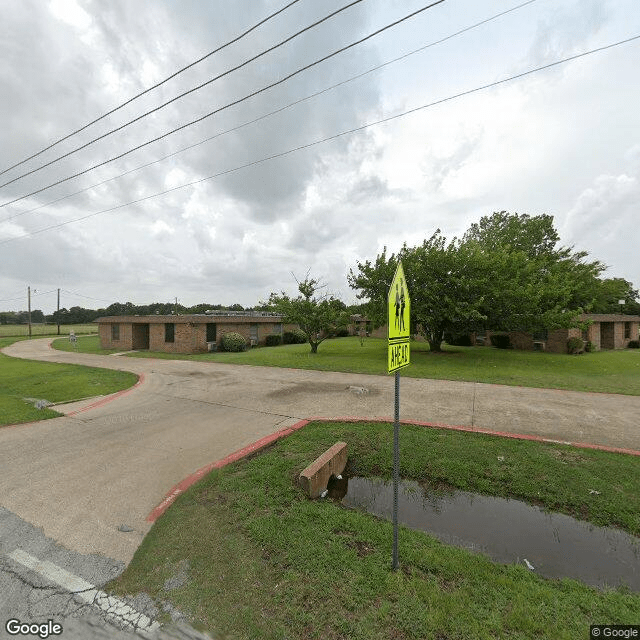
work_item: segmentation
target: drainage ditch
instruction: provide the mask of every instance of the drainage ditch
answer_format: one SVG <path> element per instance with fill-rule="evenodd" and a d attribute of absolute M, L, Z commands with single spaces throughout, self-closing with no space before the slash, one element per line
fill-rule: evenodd
<path fill-rule="evenodd" d="M 600 588 L 624 586 L 634 591 L 640 591 L 640 539 L 615 528 L 598 527 L 563 514 L 551 513 L 517 500 L 492 497 L 456 490 L 445 491 L 428 489 L 416 482 L 404 480 L 399 485 L 398 506 L 399 522 L 410 528 L 423 531 L 448 544 L 485 554 L 497 562 L 522 564 L 539 575 L 549 578 L 572 578 Z M 391 519 L 393 499 L 393 484 L 379 479 L 345 477 L 341 480 L 331 479 L 328 496 L 349 508 L 362 509 L 382 518 Z"/>

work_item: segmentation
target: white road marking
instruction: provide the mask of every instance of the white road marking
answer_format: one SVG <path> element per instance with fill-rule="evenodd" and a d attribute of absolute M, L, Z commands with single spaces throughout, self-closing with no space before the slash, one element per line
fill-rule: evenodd
<path fill-rule="evenodd" d="M 109 616 L 114 618 L 128 626 L 144 632 L 153 632 L 160 626 L 158 622 L 153 621 L 145 615 L 138 612 L 123 601 L 97 589 L 94 585 L 56 565 L 48 561 L 41 560 L 17 548 L 7 556 L 11 559 L 44 577 L 51 582 L 60 586 L 71 593 L 77 598 L 89 604 L 95 605 L 101 609 Z"/>

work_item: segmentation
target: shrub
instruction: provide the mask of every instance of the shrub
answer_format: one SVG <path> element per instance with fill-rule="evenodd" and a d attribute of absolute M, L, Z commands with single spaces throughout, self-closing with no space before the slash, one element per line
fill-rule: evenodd
<path fill-rule="evenodd" d="M 633 348 L 637 349 L 640 348 L 640 340 L 631 340 L 628 344 L 628 348 Z"/>
<path fill-rule="evenodd" d="M 595 351 L 595 347 L 593 343 L 591 341 L 587 341 L 584 347 L 584 350 L 587 352 L 591 352 Z"/>
<path fill-rule="evenodd" d="M 302 344 L 307 342 L 307 338 L 305 333 L 299 329 L 295 329 L 291 331 L 284 332 L 282 340 L 283 344 Z"/>
<path fill-rule="evenodd" d="M 456 335 L 449 333 L 445 333 L 444 339 L 446 343 L 452 346 L 472 346 L 471 336 L 467 334 L 462 334 Z"/>
<path fill-rule="evenodd" d="M 567 340 L 567 349 L 569 354 L 576 354 L 580 353 L 584 351 L 585 347 L 584 341 L 580 338 L 576 337 L 572 337 Z"/>
<path fill-rule="evenodd" d="M 221 339 L 221 350 L 229 352 L 239 352 L 245 350 L 247 345 L 245 338 L 241 334 L 234 332 L 228 332 L 223 335 Z"/>
<path fill-rule="evenodd" d="M 510 338 L 508 334 L 492 334 L 490 337 L 491 345 L 501 349 L 506 349 L 511 348 Z"/>
<path fill-rule="evenodd" d="M 282 336 L 278 334 L 271 334 L 266 337 L 266 346 L 277 346 L 281 344 L 282 340 Z"/>
<path fill-rule="evenodd" d="M 349 336 L 349 332 L 347 328 L 345 327 L 340 327 L 342 328 L 338 328 L 335 332 L 335 336 L 338 337 L 345 337 Z"/>

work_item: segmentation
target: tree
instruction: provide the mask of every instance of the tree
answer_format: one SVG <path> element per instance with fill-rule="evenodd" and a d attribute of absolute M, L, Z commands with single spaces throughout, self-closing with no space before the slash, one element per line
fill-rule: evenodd
<path fill-rule="evenodd" d="M 271 293 L 267 303 L 260 303 L 269 309 L 283 315 L 285 323 L 297 324 L 306 336 L 311 348 L 311 353 L 316 353 L 319 345 L 336 326 L 347 325 L 348 317 L 345 311 L 345 306 L 340 300 L 328 295 L 317 295 L 318 290 L 322 288 L 318 281 L 307 275 L 304 280 L 298 283 L 299 297 L 291 298 L 283 291 L 279 294 Z"/>
<path fill-rule="evenodd" d="M 358 298 L 369 298 L 367 314 L 378 326 L 386 322 L 388 290 L 394 275 L 398 260 L 402 261 L 411 301 L 411 332 L 416 333 L 418 329 L 426 336 L 432 351 L 440 352 L 445 331 L 455 333 L 482 322 L 485 318 L 481 313 L 482 295 L 478 293 L 481 284 L 487 277 L 482 254 L 469 245 L 464 245 L 455 238 L 448 243 L 438 230 L 418 247 L 410 248 L 404 245 L 397 256 L 386 257 L 386 247 L 373 264 L 369 261 L 358 264 L 359 273 L 350 272 L 348 279 L 351 287 L 358 290 Z"/>
<path fill-rule="evenodd" d="M 587 252 L 575 252 L 572 247 L 557 246 L 560 240 L 550 215 L 531 216 L 507 213 L 503 211 L 482 218 L 471 226 L 463 238 L 464 244 L 472 244 L 485 254 L 492 275 L 486 285 L 482 310 L 487 317 L 486 327 L 495 330 L 533 330 L 537 328 L 553 328 L 575 326 L 579 314 L 591 308 L 596 294 L 598 277 L 605 267 L 598 261 L 587 262 Z"/>
<path fill-rule="evenodd" d="M 489 252 L 507 248 L 514 253 L 522 252 L 530 259 L 553 255 L 560 238 L 553 224 L 553 217 L 547 214 L 531 217 L 526 214 L 510 214 L 505 211 L 495 212 L 490 216 L 483 216 L 478 223 L 473 223 L 463 237 L 463 242 L 476 242 Z"/>
<path fill-rule="evenodd" d="M 592 309 L 593 313 L 624 313 L 634 315 L 640 315 L 640 307 L 639 294 L 638 290 L 634 289 L 632 283 L 622 278 L 599 279 L 595 302 Z M 625 300 L 621 310 L 620 300 Z"/>
<path fill-rule="evenodd" d="M 350 271 L 348 278 L 350 286 L 358 290 L 359 299 L 368 299 L 367 313 L 378 327 L 386 322 L 386 298 L 398 259 L 402 260 L 412 302 L 411 310 L 413 333 L 418 326 L 426 336 L 433 351 L 440 351 L 444 332 L 456 335 L 480 329 L 529 331 L 541 328 L 551 329 L 576 325 L 578 315 L 593 304 L 603 266 L 599 261 L 588 262 L 586 252 L 576 252 L 571 248 L 558 246 L 559 236 L 553 225 L 553 218 L 547 215 L 537 216 L 510 214 L 503 211 L 485 217 L 472 225 L 461 240 L 447 241 L 438 230 L 420 246 L 409 249 L 405 244 L 398 254 L 387 257 L 386 249 L 372 262 L 357 263 L 358 272 Z"/>

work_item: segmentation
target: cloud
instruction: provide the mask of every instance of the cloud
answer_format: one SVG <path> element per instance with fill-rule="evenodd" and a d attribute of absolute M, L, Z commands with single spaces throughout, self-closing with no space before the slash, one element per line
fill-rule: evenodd
<path fill-rule="evenodd" d="M 528 59 L 537 66 L 563 58 L 583 50 L 590 39 L 602 30 L 610 18 L 610 12 L 605 2 L 601 0 L 581 0 L 572 4 L 555 7 L 551 14 L 538 21 L 537 32 L 529 50 Z"/>
<path fill-rule="evenodd" d="M 578 248 L 590 247 L 592 257 L 599 259 L 610 267 L 609 277 L 615 275 L 626 278 L 637 284 L 640 280 L 640 271 L 637 260 L 637 249 L 640 245 L 640 229 L 637 224 L 638 206 L 640 199 L 640 171 L 633 176 L 625 173 L 617 175 L 600 175 L 594 180 L 592 185 L 583 190 L 577 197 L 574 205 L 568 213 L 564 224 L 563 235 Z"/>
<path fill-rule="evenodd" d="M 638 83 L 628 82 L 640 62 L 633 44 L 571 65 L 552 75 L 544 73 L 237 171 L 231 169 L 495 79 L 605 41 L 621 39 L 640 14 L 633 0 L 540 2 L 435 48 L 224 135 L 219 134 L 449 33 L 487 15 L 478 3 L 462 0 L 460 5 L 446 4 L 259 95 L 102 168 L 0 210 L 0 240 L 118 206 L 112 211 L 2 246 L 1 290 L 65 286 L 90 296 L 143 303 L 179 297 L 182 303 L 211 302 L 253 304 L 273 290 L 296 291 L 291 271 L 300 276 L 310 269 L 345 299 L 352 298 L 345 275 L 359 260 L 372 259 L 385 245 L 396 252 L 404 241 L 416 245 L 440 227 L 446 235 L 460 234 L 481 216 L 499 210 L 554 214 L 566 240 L 621 269 L 628 279 L 638 282 L 634 212 L 640 169 Z M 5 12 L 0 50 L 1 170 L 87 122 L 241 32 L 277 8 L 271 0 L 248 0 L 241 11 L 229 11 L 223 0 L 195 1 L 56 0 L 52 5 L 23 0 Z M 261 87 L 395 19 L 409 10 L 399 4 L 373 0 L 355 6 L 269 55 L 105 139 L 1 190 L 0 205 L 132 147 Z M 238 42 L 79 134 L 0 178 L 10 178 L 54 158 L 227 69 L 342 5 L 340 0 L 299 3 Z M 50 205 L 51 201 L 209 137 L 218 137 L 181 154 Z M 147 196 L 216 174 L 224 175 L 142 201 Z M 45 207 L 3 223 L 3 218 L 47 203 Z"/>

